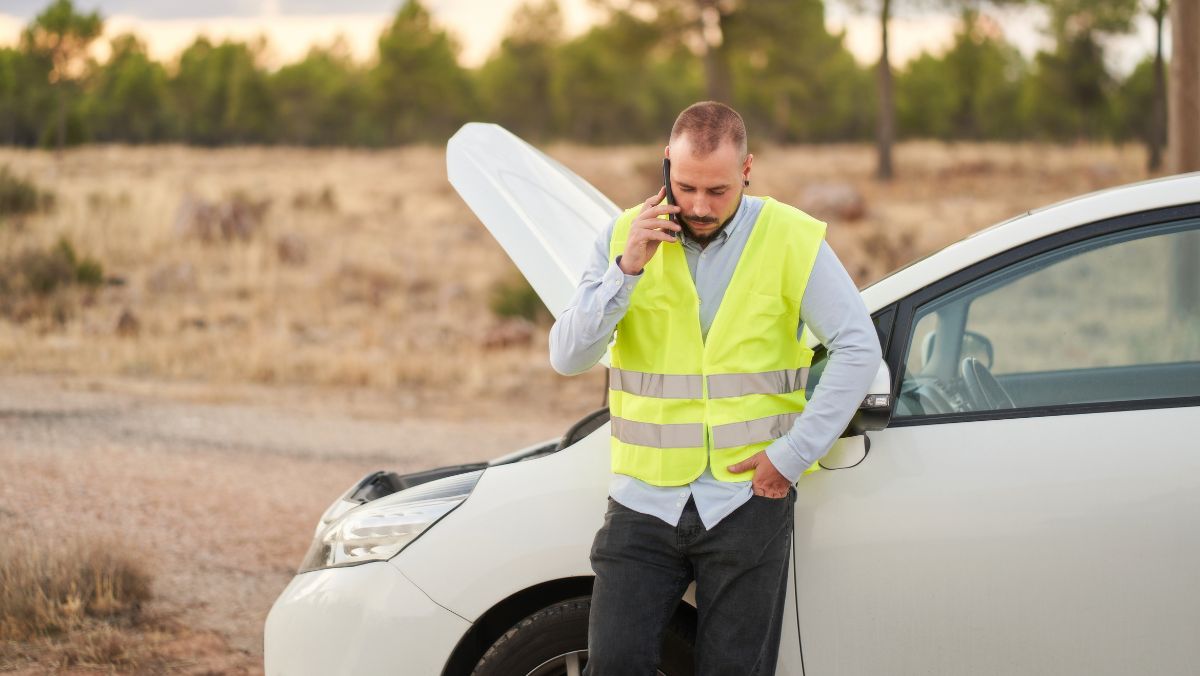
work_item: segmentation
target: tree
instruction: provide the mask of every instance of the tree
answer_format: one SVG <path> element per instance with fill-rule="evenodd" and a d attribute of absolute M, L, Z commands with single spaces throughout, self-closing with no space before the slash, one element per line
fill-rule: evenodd
<path fill-rule="evenodd" d="M 898 9 L 919 7 L 920 3 L 903 4 L 899 3 L 893 4 L 895 0 L 845 0 L 850 7 L 859 11 L 872 11 L 878 18 L 881 50 L 879 60 L 876 66 L 877 98 L 876 142 L 877 150 L 876 179 L 888 182 L 894 175 L 892 151 L 896 135 L 896 107 L 894 74 L 890 59 L 890 34 L 889 27 L 891 19 Z M 957 7 L 966 10 L 968 14 L 976 15 L 985 3 L 996 6 L 1022 3 L 1026 0 L 926 0 L 925 6 Z"/>
<path fill-rule="evenodd" d="M 1043 135 L 1059 139 L 1100 138 L 1112 135 L 1116 122 L 1112 101 L 1117 84 L 1105 65 L 1101 36 L 1127 32 L 1131 27 L 1138 0 L 1043 0 L 1050 13 L 1050 33 L 1055 39 L 1055 51 L 1039 53 L 1035 59 L 1035 69 L 1023 94 L 1022 108 L 1031 126 Z"/>
<path fill-rule="evenodd" d="M 626 12 L 614 12 L 607 22 L 568 42 L 560 48 L 552 89 L 559 128 L 569 137 L 583 142 L 598 143 L 639 142 L 654 138 L 666 141 L 667 132 L 679 110 L 696 100 L 703 90 L 700 73 L 694 68 L 694 58 L 679 42 L 669 39 L 660 23 L 640 19 Z"/>
<path fill-rule="evenodd" d="M 1170 5 L 1169 0 L 1150 0 L 1147 10 L 1155 22 L 1156 30 L 1155 52 L 1153 69 L 1154 79 L 1154 87 L 1149 132 L 1146 140 L 1148 148 L 1148 170 L 1152 172 L 1160 169 L 1162 165 L 1162 149 L 1166 139 L 1166 127 L 1167 123 L 1165 69 L 1163 50 L 1163 42 L 1164 22 Z"/>
<path fill-rule="evenodd" d="M 1016 112 L 1022 84 L 1027 72 L 1027 64 L 1018 51 L 1004 41 L 998 25 L 973 9 L 964 9 L 961 23 L 951 48 L 939 58 L 926 53 L 909 63 L 897 77 L 897 103 L 898 129 L 901 135 L 954 139 L 1013 138 L 1019 136 L 1022 130 Z"/>
<path fill-rule="evenodd" d="M 443 141 L 467 119 L 471 112 L 478 109 L 472 85 L 467 73 L 456 61 L 457 46 L 448 34 L 434 24 L 428 11 L 418 0 L 409 0 L 401 8 L 393 21 L 383 32 L 378 41 L 378 62 L 369 75 L 374 103 L 373 110 L 382 131 L 381 141 L 388 143 L 403 143 L 421 140 Z"/>
<path fill-rule="evenodd" d="M 1171 11 L 1172 35 L 1172 57 L 1170 66 L 1168 156 L 1168 168 L 1173 174 L 1200 170 L 1200 34 L 1200 0 L 1173 0 Z M 1192 232 L 1186 234 L 1175 251 L 1172 287 L 1177 291 L 1173 301 L 1174 314 L 1178 317 L 1194 317 L 1200 314 L 1200 233 Z"/>
<path fill-rule="evenodd" d="M 229 41 L 214 46 L 207 38 L 199 37 L 180 55 L 178 71 L 170 84 L 180 115 L 180 124 L 184 140 L 207 145 L 227 143 L 269 142 L 276 131 L 274 104 L 266 74 L 259 64 L 266 42 L 262 39 L 252 44 Z"/>
<path fill-rule="evenodd" d="M 881 45 L 880 58 L 877 67 L 878 95 L 877 140 L 877 162 L 876 177 L 881 180 L 891 180 L 894 175 L 892 149 L 895 139 L 895 109 L 892 68 L 890 63 L 888 26 L 891 18 L 891 0 L 880 0 L 879 10 Z"/>
<path fill-rule="evenodd" d="M 48 57 L 52 65 L 48 75 L 50 84 L 55 88 L 57 95 L 57 147 L 60 152 L 65 144 L 69 86 L 80 76 L 88 47 L 102 32 L 103 22 L 98 12 L 83 14 L 76 12 L 71 0 L 56 0 L 36 17 L 23 33 L 22 42 L 27 50 L 42 53 Z"/>
<path fill-rule="evenodd" d="M 0 143 L 34 145 L 41 138 L 45 119 L 53 118 L 55 102 L 48 80 L 50 67 L 49 60 L 15 48 L 0 48 Z"/>
<path fill-rule="evenodd" d="M 1132 140 L 1144 143 L 1150 152 L 1153 142 L 1154 126 L 1151 113 L 1155 106 L 1155 57 L 1150 55 L 1138 63 L 1121 84 L 1113 102 L 1115 122 L 1114 129 L 1114 139 L 1123 142 Z"/>
<path fill-rule="evenodd" d="M 620 12 L 635 16 L 653 15 L 654 21 L 661 29 L 660 39 L 675 44 L 682 44 L 699 57 L 704 76 L 704 94 L 706 99 L 729 103 L 734 95 L 734 85 L 731 70 L 731 60 L 733 53 L 727 34 L 730 20 L 744 9 L 755 4 L 747 0 L 596 0 L 613 12 Z"/>
<path fill-rule="evenodd" d="M 868 73 L 860 68 L 844 45 L 842 35 L 831 35 L 825 27 L 823 2 L 819 0 L 756 0 L 745 5 L 726 20 L 724 38 L 733 79 L 733 99 L 755 135 L 783 142 L 838 140 L 863 137 L 868 133 L 874 115 L 870 105 L 873 94 Z"/>
<path fill-rule="evenodd" d="M 327 48 L 313 47 L 301 61 L 283 67 L 270 77 L 271 94 L 277 109 L 277 139 L 283 142 L 310 145 L 336 144 L 347 145 L 365 142 L 379 134 L 369 127 L 371 121 L 367 114 L 366 73 L 354 64 L 344 40 L 338 40 Z"/>
<path fill-rule="evenodd" d="M 545 138 L 555 132 L 554 111 L 551 101 L 557 51 L 562 33 L 562 17 L 556 0 L 546 0 L 539 4 L 526 3 L 516 10 L 507 33 L 496 52 L 479 71 L 477 79 L 481 98 L 490 118 L 525 138 Z"/>
<path fill-rule="evenodd" d="M 1173 174 L 1200 170 L 1200 0 L 1175 0 L 1171 8 L 1172 42 L 1173 55 L 1170 65 L 1169 108 L 1169 169 Z"/>
<path fill-rule="evenodd" d="M 137 143 L 160 142 L 171 138 L 173 115 L 165 70 L 162 65 L 150 59 L 142 42 L 133 34 L 126 34 L 111 40 L 111 58 L 101 67 L 97 68 L 90 81 L 83 107 L 93 138 L 103 141 L 120 141 Z"/>

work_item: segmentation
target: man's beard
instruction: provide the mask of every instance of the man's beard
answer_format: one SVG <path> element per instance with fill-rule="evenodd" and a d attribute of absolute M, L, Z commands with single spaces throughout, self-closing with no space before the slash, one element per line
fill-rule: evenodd
<path fill-rule="evenodd" d="M 744 193 L 744 189 L 739 192 L 739 197 L 736 203 L 738 205 L 731 216 L 724 221 L 719 227 L 709 234 L 701 236 L 696 234 L 689 223 L 686 215 L 680 213 L 680 219 L 684 230 L 690 239 L 703 246 L 705 246 L 715 239 L 729 224 L 736 216 L 740 207 Z M 716 219 L 692 219 L 704 223 L 714 223 Z"/>

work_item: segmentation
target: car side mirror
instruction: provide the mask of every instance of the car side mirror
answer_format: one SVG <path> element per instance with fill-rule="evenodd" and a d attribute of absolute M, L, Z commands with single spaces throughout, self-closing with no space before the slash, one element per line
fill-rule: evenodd
<path fill-rule="evenodd" d="M 849 426 L 847 433 L 851 435 L 860 435 L 868 431 L 878 431 L 887 427 L 892 413 L 891 378 L 890 370 L 886 362 L 881 360 L 878 369 L 865 397 L 852 419 Z"/>

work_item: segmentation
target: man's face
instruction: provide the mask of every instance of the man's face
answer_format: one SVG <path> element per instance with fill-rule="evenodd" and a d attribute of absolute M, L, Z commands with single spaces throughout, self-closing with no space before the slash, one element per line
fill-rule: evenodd
<path fill-rule="evenodd" d="M 671 162 L 671 187 L 676 202 L 681 208 L 680 216 L 690 237 L 701 243 L 707 243 L 719 232 L 736 211 L 742 196 L 744 181 L 748 179 L 753 156 L 742 157 L 739 149 L 731 142 L 723 142 L 714 152 L 698 157 L 688 137 L 685 133 L 672 141 L 665 151 Z"/>

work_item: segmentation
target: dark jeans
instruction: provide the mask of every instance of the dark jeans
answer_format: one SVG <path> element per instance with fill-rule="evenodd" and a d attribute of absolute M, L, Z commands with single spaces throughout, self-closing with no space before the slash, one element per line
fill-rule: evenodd
<path fill-rule="evenodd" d="M 785 599 L 796 493 L 793 486 L 786 498 L 774 499 L 755 496 L 708 531 L 690 499 L 676 528 L 657 518 L 634 511 L 611 499 L 603 525 L 596 536 L 590 555 L 596 577 L 589 619 L 589 657 L 584 676 L 653 676 L 658 666 L 664 630 L 689 583 L 695 580 L 698 621 L 695 654 L 697 676 L 771 675 L 775 673 Z"/>

